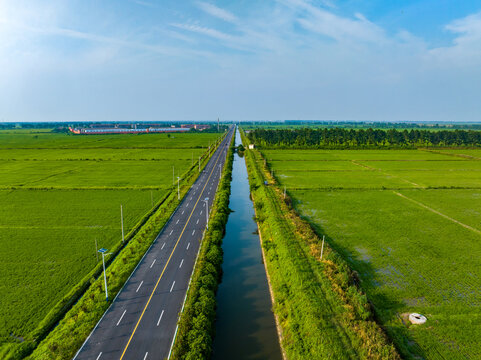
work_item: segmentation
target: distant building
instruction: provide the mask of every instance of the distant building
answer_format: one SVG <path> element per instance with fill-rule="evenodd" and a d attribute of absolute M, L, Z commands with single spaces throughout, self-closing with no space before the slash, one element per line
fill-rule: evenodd
<path fill-rule="evenodd" d="M 192 124 L 183 124 L 182 123 L 181 128 L 193 129 L 192 128 L 197 130 L 202 131 L 210 128 L 210 125 Z"/>
<path fill-rule="evenodd" d="M 253 144 L 249 144 L 248 148 L 249 146 L 249 149 L 255 149 L 255 145 Z"/>
<path fill-rule="evenodd" d="M 75 134 L 127 134 L 150 133 L 183 132 L 188 132 L 191 128 L 201 131 L 210 128 L 210 125 L 192 124 L 183 124 L 179 126 L 166 124 L 157 124 L 153 123 L 149 124 L 143 123 L 133 123 L 129 124 L 125 123 L 99 123 L 95 124 L 91 124 L 87 127 L 77 128 L 68 127 L 70 131 Z"/>
<path fill-rule="evenodd" d="M 69 127 L 70 131 L 75 134 L 91 135 L 98 134 L 130 134 L 153 133 L 174 133 L 187 132 L 191 130 L 187 128 L 174 128 L 168 127 L 160 128 L 162 127 L 139 128 L 118 128 L 114 127 L 108 128 L 75 128 Z"/>

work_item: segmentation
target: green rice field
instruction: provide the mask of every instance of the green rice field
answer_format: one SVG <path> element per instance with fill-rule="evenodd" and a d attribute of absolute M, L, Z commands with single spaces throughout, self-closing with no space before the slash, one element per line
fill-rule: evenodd
<path fill-rule="evenodd" d="M 0 131 L 0 280 L 0 345 L 26 337 L 66 293 L 94 268 L 98 261 L 95 250 L 95 239 L 99 247 L 111 248 L 121 240 L 120 204 L 123 206 L 125 235 L 162 198 L 171 190 L 173 169 L 176 177 L 186 172 L 219 135 L 210 133 L 176 134 L 114 135 L 74 136 L 43 131 L 37 132 L 23 131 Z"/>
<path fill-rule="evenodd" d="M 377 317 L 405 358 L 452 359 L 481 358 L 481 350 L 478 339 L 481 334 L 481 197 L 481 150 L 446 150 L 431 152 L 416 150 L 343 150 L 339 151 L 293 150 L 266 150 L 262 152 L 279 183 L 286 188 L 295 201 L 296 207 L 317 229 L 360 275 L 362 286 L 376 310 Z M 412 312 L 424 314 L 428 319 L 425 325 L 411 325 L 407 320 L 407 315 Z"/>

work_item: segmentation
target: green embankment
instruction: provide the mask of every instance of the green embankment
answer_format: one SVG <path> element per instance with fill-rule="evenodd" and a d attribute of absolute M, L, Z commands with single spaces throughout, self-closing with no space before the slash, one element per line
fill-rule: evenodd
<path fill-rule="evenodd" d="M 206 232 L 200 250 L 188 292 L 183 312 L 180 317 L 177 337 L 173 349 L 171 359 L 210 359 L 215 328 L 216 306 L 216 292 L 221 279 L 223 254 L 222 249 L 222 242 L 229 213 L 229 202 L 232 173 L 234 135 L 227 155 L 227 159 L 216 195 L 214 204 L 210 214 L 209 228 Z"/>
<path fill-rule="evenodd" d="M 256 218 L 263 241 L 262 245 L 274 298 L 274 311 L 279 321 L 282 336 L 281 343 L 288 359 L 400 359 L 399 355 L 382 330 L 374 320 L 370 306 L 365 295 L 359 290 L 357 274 L 351 271 L 345 262 L 325 243 L 321 260 L 321 243 L 318 237 L 307 223 L 301 220 L 292 208 L 289 195 L 284 201 L 282 191 L 270 175 L 258 150 L 246 150 L 246 162 L 248 170 L 251 192 L 256 211 Z M 241 132 L 244 144 L 248 144 L 245 135 Z"/>

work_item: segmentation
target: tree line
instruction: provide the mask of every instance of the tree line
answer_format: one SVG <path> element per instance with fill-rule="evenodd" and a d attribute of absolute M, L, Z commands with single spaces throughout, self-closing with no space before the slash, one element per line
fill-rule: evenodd
<path fill-rule="evenodd" d="M 481 145 L 481 131 L 467 130 L 444 130 L 436 131 L 413 129 L 409 130 L 383 129 L 360 129 L 326 128 L 318 129 L 308 128 L 272 130 L 259 128 L 249 132 L 248 137 L 250 142 L 264 148 L 276 147 L 285 148 L 413 148 L 420 147 L 469 146 L 476 147 Z"/>

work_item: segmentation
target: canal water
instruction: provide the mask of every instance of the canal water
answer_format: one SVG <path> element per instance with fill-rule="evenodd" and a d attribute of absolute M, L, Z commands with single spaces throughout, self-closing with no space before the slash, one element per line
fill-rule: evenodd
<path fill-rule="evenodd" d="M 230 214 L 226 227 L 226 234 L 223 240 L 224 261 L 223 266 L 223 277 L 217 293 L 217 311 L 216 332 L 213 351 L 213 360 L 244 360 L 248 359 L 277 360 L 282 359 L 275 323 L 265 270 L 263 265 L 259 237 L 255 232 L 257 227 L 253 219 L 254 213 L 253 204 L 250 199 L 248 177 L 244 158 L 234 154 L 230 202 L 229 207 L 234 211 Z M 236 137 L 236 145 L 242 143 L 238 131 Z"/>

